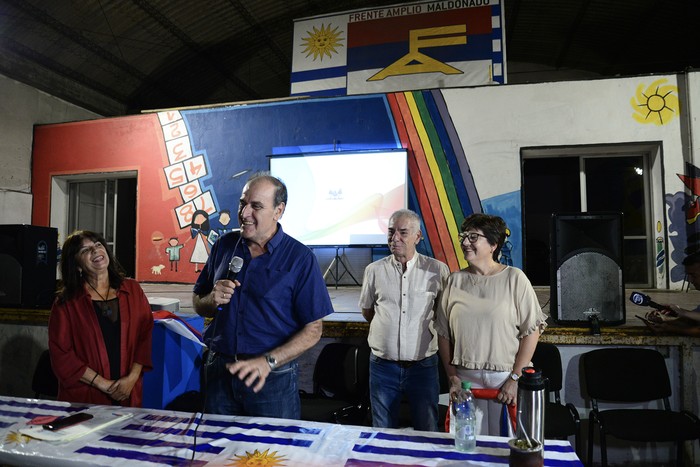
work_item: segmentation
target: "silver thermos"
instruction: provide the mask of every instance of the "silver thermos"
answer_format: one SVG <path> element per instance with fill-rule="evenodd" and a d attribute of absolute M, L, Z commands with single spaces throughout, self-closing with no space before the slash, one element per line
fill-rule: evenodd
<path fill-rule="evenodd" d="M 544 440 L 544 425 L 545 383 L 541 371 L 531 367 L 526 367 L 522 369 L 522 374 L 518 381 L 517 412 L 516 439 L 535 441 L 542 447 Z"/>

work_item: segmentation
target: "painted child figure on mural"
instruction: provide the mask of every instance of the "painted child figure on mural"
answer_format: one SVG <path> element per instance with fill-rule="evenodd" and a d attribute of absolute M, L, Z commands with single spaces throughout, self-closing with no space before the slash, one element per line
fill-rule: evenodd
<path fill-rule="evenodd" d="M 209 215 L 206 211 L 200 210 L 196 210 L 192 216 L 191 229 L 192 238 L 195 239 L 195 243 L 190 260 L 195 266 L 195 272 L 201 272 L 201 266 L 206 263 L 209 256 L 210 246 L 209 247 L 208 236 L 210 231 L 209 220 Z"/>
<path fill-rule="evenodd" d="M 218 221 L 221 226 L 222 227 L 217 229 L 220 236 L 222 236 L 227 233 L 232 231 L 233 229 L 229 227 L 229 224 L 231 219 L 230 210 L 226 209 L 222 209 L 219 214 Z"/>
<path fill-rule="evenodd" d="M 177 237 L 171 237 L 168 242 L 169 246 L 165 248 L 165 250 L 169 257 L 170 265 L 170 270 L 177 272 L 178 270 L 178 263 L 180 260 L 180 250 L 185 246 L 181 244 L 180 245 Z"/>
<path fill-rule="evenodd" d="M 512 255 L 512 243 L 508 239 L 511 234 L 510 228 L 506 228 L 506 239 L 501 249 L 501 252 L 499 262 L 508 266 L 513 266 Z"/>

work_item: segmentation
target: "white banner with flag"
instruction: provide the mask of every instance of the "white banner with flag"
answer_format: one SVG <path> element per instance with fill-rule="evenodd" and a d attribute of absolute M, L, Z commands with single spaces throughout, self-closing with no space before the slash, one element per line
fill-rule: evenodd
<path fill-rule="evenodd" d="M 503 29 L 502 6 L 499 0 L 451 0 L 447 1 L 421 2 L 368 10 L 359 10 L 332 16 L 322 16 L 295 21 L 291 86 L 291 95 L 346 95 L 450 87 L 505 83 L 505 57 Z"/>
<path fill-rule="evenodd" d="M 296 21 L 294 29 L 291 95 L 317 95 L 321 94 L 338 95 L 346 95 L 346 77 L 347 35 L 348 15 L 319 17 L 307 20 Z"/>

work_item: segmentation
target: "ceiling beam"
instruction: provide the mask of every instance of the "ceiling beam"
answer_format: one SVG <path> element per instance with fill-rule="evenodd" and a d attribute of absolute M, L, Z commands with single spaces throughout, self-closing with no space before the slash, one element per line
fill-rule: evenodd
<path fill-rule="evenodd" d="M 182 42 L 186 46 L 202 58 L 205 58 L 208 65 L 219 73 L 227 80 L 244 92 L 250 99 L 261 99 L 260 94 L 244 82 L 235 76 L 230 74 L 225 68 L 221 66 L 219 61 L 208 53 L 206 49 L 200 46 L 185 33 L 161 13 L 159 9 L 146 0 L 133 0 L 134 3 L 141 8 L 159 24 Z"/>
<path fill-rule="evenodd" d="M 124 102 L 113 98 L 107 93 L 103 93 L 71 77 L 42 64 L 34 55 L 25 55 L 5 38 L 0 48 L 0 73 L 10 78 L 70 103 L 103 116 L 121 116 L 127 114 L 127 108 Z"/>
<path fill-rule="evenodd" d="M 91 41 L 85 37 L 78 31 L 60 22 L 44 11 L 23 0 L 3 0 L 28 15 L 38 22 L 52 29 L 62 36 L 68 39 L 96 55 L 96 56 L 113 65 L 142 82 L 154 84 L 149 76 L 110 52 Z M 160 92 L 168 93 L 173 100 L 178 96 L 175 92 L 169 92 L 161 87 L 159 87 Z"/>

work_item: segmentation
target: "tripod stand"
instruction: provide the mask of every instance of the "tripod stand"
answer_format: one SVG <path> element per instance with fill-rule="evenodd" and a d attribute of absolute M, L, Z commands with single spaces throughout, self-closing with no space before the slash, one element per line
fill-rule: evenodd
<path fill-rule="evenodd" d="M 323 276 L 324 280 L 326 280 L 329 274 L 333 277 L 336 290 L 338 287 L 338 283 L 343 276 L 347 273 L 352 279 L 355 284 L 359 286 L 360 284 L 352 274 L 349 269 L 347 263 L 347 257 L 345 253 L 345 247 L 339 247 L 335 246 L 335 256 L 331 263 L 330 263 Z M 342 254 L 339 253 L 342 248 Z M 342 266 L 342 272 L 340 269 Z"/>

